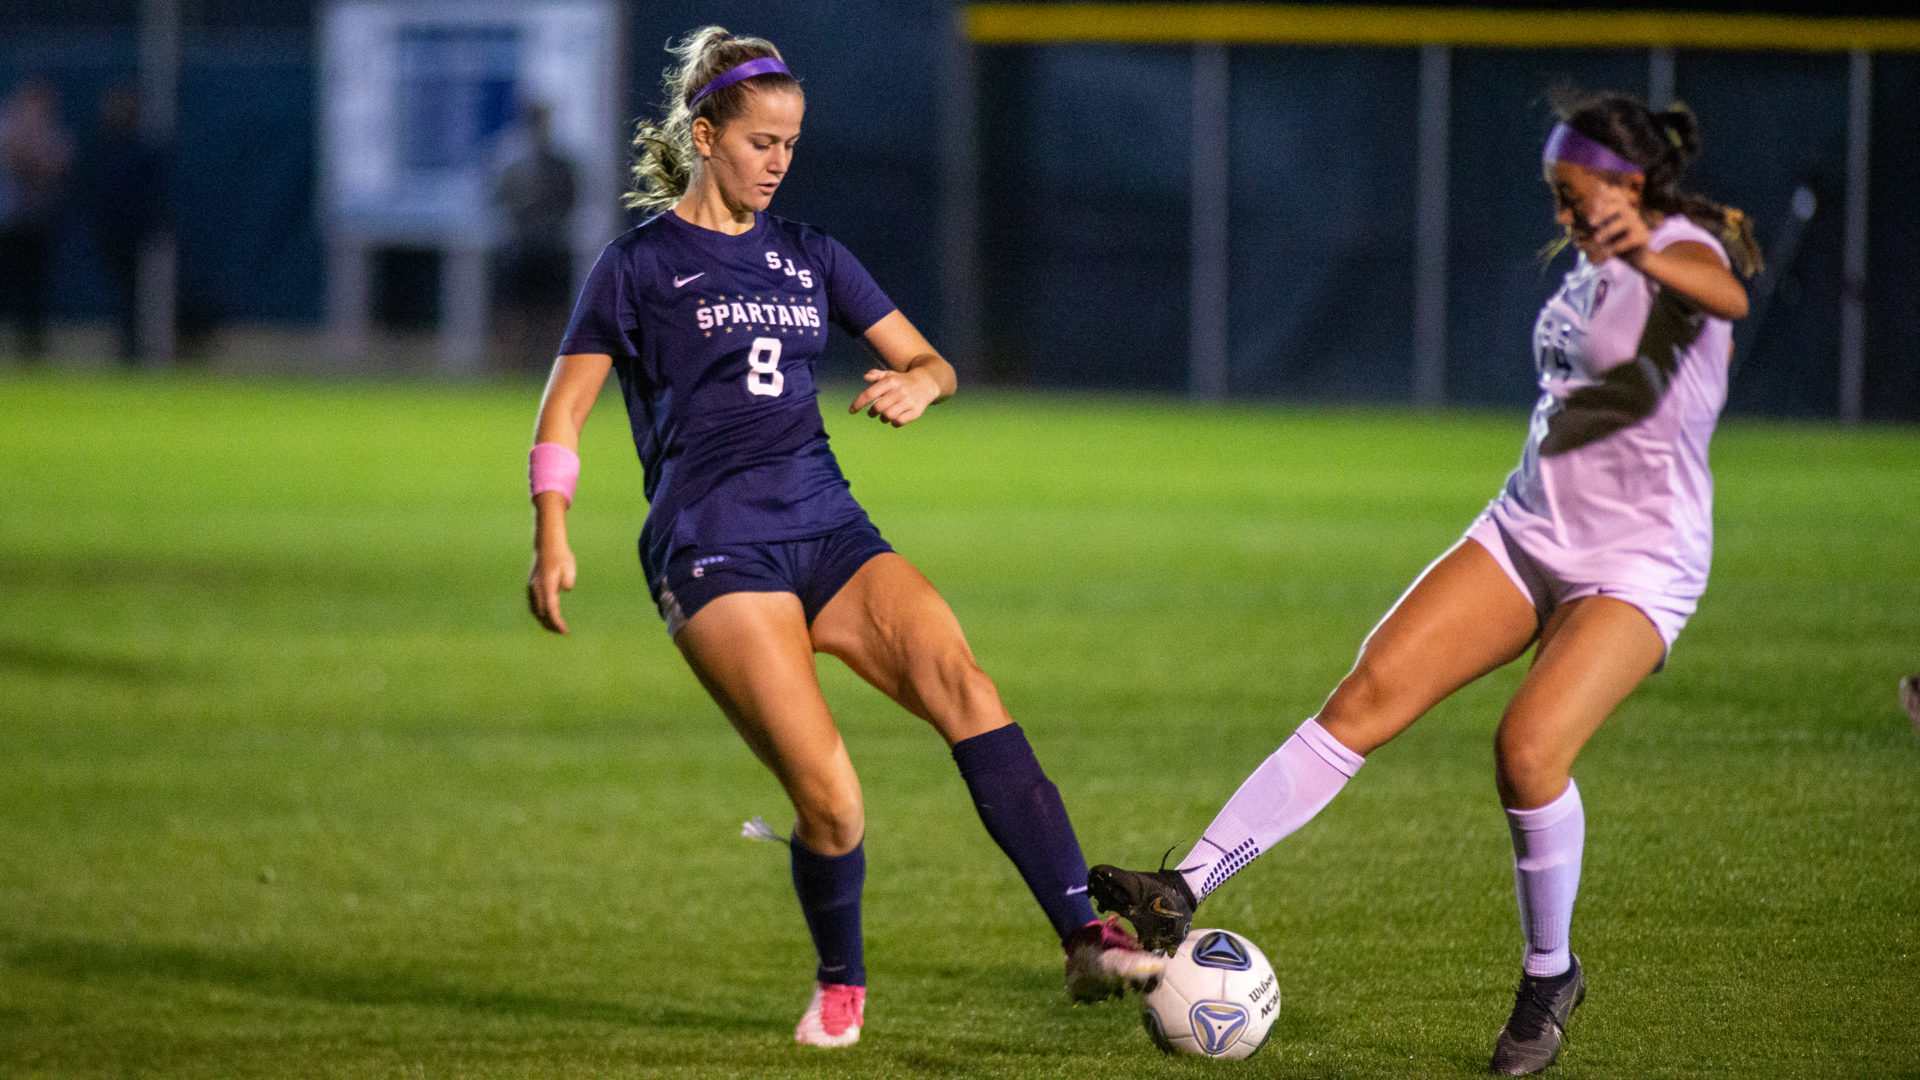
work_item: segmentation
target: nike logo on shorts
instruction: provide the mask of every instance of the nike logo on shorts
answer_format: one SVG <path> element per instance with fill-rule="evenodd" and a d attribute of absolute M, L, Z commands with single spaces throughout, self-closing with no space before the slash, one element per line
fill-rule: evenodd
<path fill-rule="evenodd" d="M 674 279 L 674 287 L 679 288 L 703 276 L 705 272 L 701 272 L 684 278 L 676 276 Z"/>

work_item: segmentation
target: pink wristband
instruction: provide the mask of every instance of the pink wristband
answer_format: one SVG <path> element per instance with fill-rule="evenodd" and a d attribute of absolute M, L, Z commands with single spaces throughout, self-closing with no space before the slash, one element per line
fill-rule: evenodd
<path fill-rule="evenodd" d="M 547 491 L 561 492 L 569 507 L 574 498 L 581 464 L 576 453 L 560 444 L 541 442 L 532 447 L 529 457 L 529 475 L 531 496 Z"/>

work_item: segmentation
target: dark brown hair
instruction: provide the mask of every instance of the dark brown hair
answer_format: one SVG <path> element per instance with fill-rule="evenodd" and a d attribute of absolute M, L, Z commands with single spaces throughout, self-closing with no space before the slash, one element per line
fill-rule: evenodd
<path fill-rule="evenodd" d="M 693 120 L 704 117 L 718 129 L 745 112 L 749 93 L 780 85 L 799 93 L 799 83 L 790 75 L 777 72 L 753 76 L 724 87 L 701 99 L 696 109 L 688 103 L 709 81 L 742 63 L 759 58 L 781 58 L 778 49 L 762 38 L 736 36 L 720 26 L 711 25 L 695 30 L 666 49 L 677 58 L 665 71 L 663 93 L 666 112 L 662 120 L 641 120 L 631 144 L 636 154 L 631 168 L 632 186 L 622 199 L 626 206 L 655 213 L 666 210 L 686 194 L 698 156 L 692 138 Z"/>
<path fill-rule="evenodd" d="M 1747 214 L 1680 187 L 1683 176 L 1700 154 L 1700 130 L 1693 112 L 1680 102 L 1661 112 L 1654 112 L 1636 98 L 1619 94 L 1585 94 L 1562 88 L 1550 94 L 1554 110 L 1563 123 L 1639 166 L 1644 175 L 1642 206 L 1661 213 L 1684 215 L 1717 236 L 1740 275 L 1750 277 L 1762 269 L 1762 256 Z M 1565 246 L 1565 238 L 1553 250 Z"/>

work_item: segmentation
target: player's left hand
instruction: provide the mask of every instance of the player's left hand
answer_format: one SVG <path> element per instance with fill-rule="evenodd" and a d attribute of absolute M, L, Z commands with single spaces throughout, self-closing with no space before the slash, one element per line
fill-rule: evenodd
<path fill-rule="evenodd" d="M 875 368 L 866 372 L 864 377 L 869 385 L 855 398 L 849 409 L 850 414 L 866 409 L 869 416 L 899 427 L 919 417 L 940 395 L 940 388 L 933 376 L 923 371 L 882 369 Z"/>
<path fill-rule="evenodd" d="M 1599 251 L 1605 258 L 1619 257 L 1636 266 L 1646 251 L 1649 230 L 1645 220 L 1625 188 L 1602 184 L 1586 209 L 1586 216 L 1591 223 L 1593 247 Z"/>

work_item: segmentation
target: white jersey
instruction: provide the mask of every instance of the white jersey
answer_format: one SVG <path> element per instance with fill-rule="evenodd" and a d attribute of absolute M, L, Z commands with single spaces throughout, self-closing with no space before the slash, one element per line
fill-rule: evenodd
<path fill-rule="evenodd" d="M 1712 552 L 1712 486 L 1707 447 L 1726 396 L 1731 343 L 1731 323 L 1702 314 L 1619 258 L 1593 265 L 1583 253 L 1535 322 L 1533 345 L 1541 392 L 1521 461 L 1487 512 L 1508 539 L 1560 582 L 1601 586 L 1598 590 L 1665 597 L 1683 622 L 1706 587 Z M 1702 243 L 1728 261 L 1718 238 L 1686 217 L 1672 214 L 1651 230 L 1647 248 L 1655 252 L 1680 241 Z"/>

